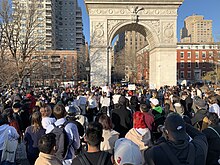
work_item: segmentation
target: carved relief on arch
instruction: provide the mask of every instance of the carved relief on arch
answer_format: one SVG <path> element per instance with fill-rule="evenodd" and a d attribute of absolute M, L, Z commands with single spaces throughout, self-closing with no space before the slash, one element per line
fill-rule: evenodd
<path fill-rule="evenodd" d="M 92 22 L 92 29 L 91 40 L 91 44 L 94 45 L 98 45 L 102 46 L 100 45 L 105 45 L 105 38 L 104 33 L 105 35 L 104 28 L 104 22 L 94 22 L 96 21 Z"/>
<path fill-rule="evenodd" d="M 158 20 L 142 20 L 139 22 L 143 23 L 151 28 L 151 30 L 155 32 L 155 33 L 159 38 L 160 32 L 160 21 Z"/>
<path fill-rule="evenodd" d="M 163 29 L 162 27 L 163 31 L 163 37 L 162 38 L 164 43 L 173 43 L 174 41 L 174 23 L 172 22 L 165 22 L 167 23 L 163 23 Z"/>
<path fill-rule="evenodd" d="M 126 22 L 126 20 L 117 20 L 119 19 L 115 20 L 111 19 L 113 20 L 108 20 L 107 23 L 108 39 L 109 38 L 116 28 L 122 24 Z"/>

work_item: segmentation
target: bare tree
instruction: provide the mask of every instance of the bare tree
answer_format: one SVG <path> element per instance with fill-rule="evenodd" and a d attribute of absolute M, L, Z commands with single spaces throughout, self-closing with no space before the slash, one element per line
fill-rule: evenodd
<path fill-rule="evenodd" d="M 39 29 L 39 18 L 42 18 L 42 12 L 37 9 L 39 2 L 33 0 L 27 2 L 26 7 L 18 0 L 13 0 L 12 7 L 8 0 L 2 0 L 0 12 L 1 30 L 2 40 L 1 45 L 5 46 L 1 50 L 1 59 L 7 59 L 8 63 L 13 66 L 11 72 L 5 80 L 5 83 L 10 83 L 16 80 L 19 82 L 19 85 L 22 85 L 24 78 L 29 75 L 32 70 L 34 66 L 31 61 L 33 56 L 39 53 L 39 49 L 44 43 L 45 39 L 41 36 L 35 32 Z"/>
<path fill-rule="evenodd" d="M 215 43 L 217 44 L 213 45 L 213 51 L 209 51 L 213 54 L 209 54 L 209 57 L 212 61 L 212 63 L 206 63 L 209 65 L 210 71 L 208 71 L 204 76 L 203 74 L 202 79 L 206 81 L 210 81 L 216 84 L 217 86 L 220 76 L 220 70 L 219 66 L 220 62 L 219 59 L 220 61 L 220 43 Z"/>

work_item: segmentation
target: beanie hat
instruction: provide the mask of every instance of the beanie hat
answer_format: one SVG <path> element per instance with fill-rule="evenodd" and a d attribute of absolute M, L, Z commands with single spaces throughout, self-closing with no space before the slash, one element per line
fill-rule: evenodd
<path fill-rule="evenodd" d="M 193 100 L 194 105 L 200 108 L 205 108 L 206 109 L 207 108 L 206 103 L 204 100 L 197 96 L 195 96 Z"/>
<path fill-rule="evenodd" d="M 147 127 L 145 121 L 145 117 L 143 113 L 139 111 L 138 111 L 134 113 L 133 116 L 133 127 L 136 128 L 146 128 Z"/>

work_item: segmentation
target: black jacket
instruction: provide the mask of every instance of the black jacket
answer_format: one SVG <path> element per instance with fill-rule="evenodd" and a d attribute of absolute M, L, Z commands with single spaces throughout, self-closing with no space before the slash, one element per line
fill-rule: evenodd
<path fill-rule="evenodd" d="M 218 137 L 217 133 L 213 130 L 209 128 L 206 129 L 205 130 L 204 128 L 203 133 L 206 135 L 208 143 L 208 151 L 206 165 L 219 165 L 218 162 L 218 161 L 220 154 L 220 137 Z M 214 127 L 213 127 L 219 134 L 220 136 L 220 126 L 216 126 Z"/>
<path fill-rule="evenodd" d="M 112 117 L 113 129 L 118 132 L 120 133 L 120 138 L 125 137 L 126 133 L 132 128 L 132 119 L 131 112 L 124 106 L 120 106 L 118 107 L 112 111 Z"/>
<path fill-rule="evenodd" d="M 195 151 L 195 157 L 194 155 L 195 160 L 194 165 L 205 165 L 206 161 L 207 150 L 208 146 L 207 145 L 207 141 L 205 135 L 189 125 L 187 125 L 187 127 L 186 131 L 193 140 L 190 143 L 192 143 L 194 145 Z M 161 146 L 161 144 L 158 145 L 153 147 L 149 149 L 144 151 L 144 160 L 143 164 L 146 165 L 172 165 L 172 164 L 165 152 L 163 150 Z M 189 142 L 187 141 L 181 142 L 183 143 L 176 144 L 170 141 L 166 141 L 166 142 L 168 145 L 173 154 L 173 156 L 177 157 L 180 162 L 184 164 L 184 163 L 188 156 L 189 151 Z M 177 165 L 179 164 L 174 164 Z"/>
<path fill-rule="evenodd" d="M 193 99 L 189 96 L 184 100 L 181 99 L 180 101 L 184 108 L 184 115 L 186 115 L 190 117 L 191 117 L 192 107 L 193 103 Z"/>

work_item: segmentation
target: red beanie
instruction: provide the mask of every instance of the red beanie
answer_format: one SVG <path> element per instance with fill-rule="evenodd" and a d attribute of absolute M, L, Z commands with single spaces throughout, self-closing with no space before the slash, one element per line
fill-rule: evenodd
<path fill-rule="evenodd" d="M 138 111 L 134 113 L 133 116 L 133 124 L 134 126 L 132 127 L 137 128 L 147 128 L 144 118 L 145 118 L 143 113 L 139 111 Z"/>

